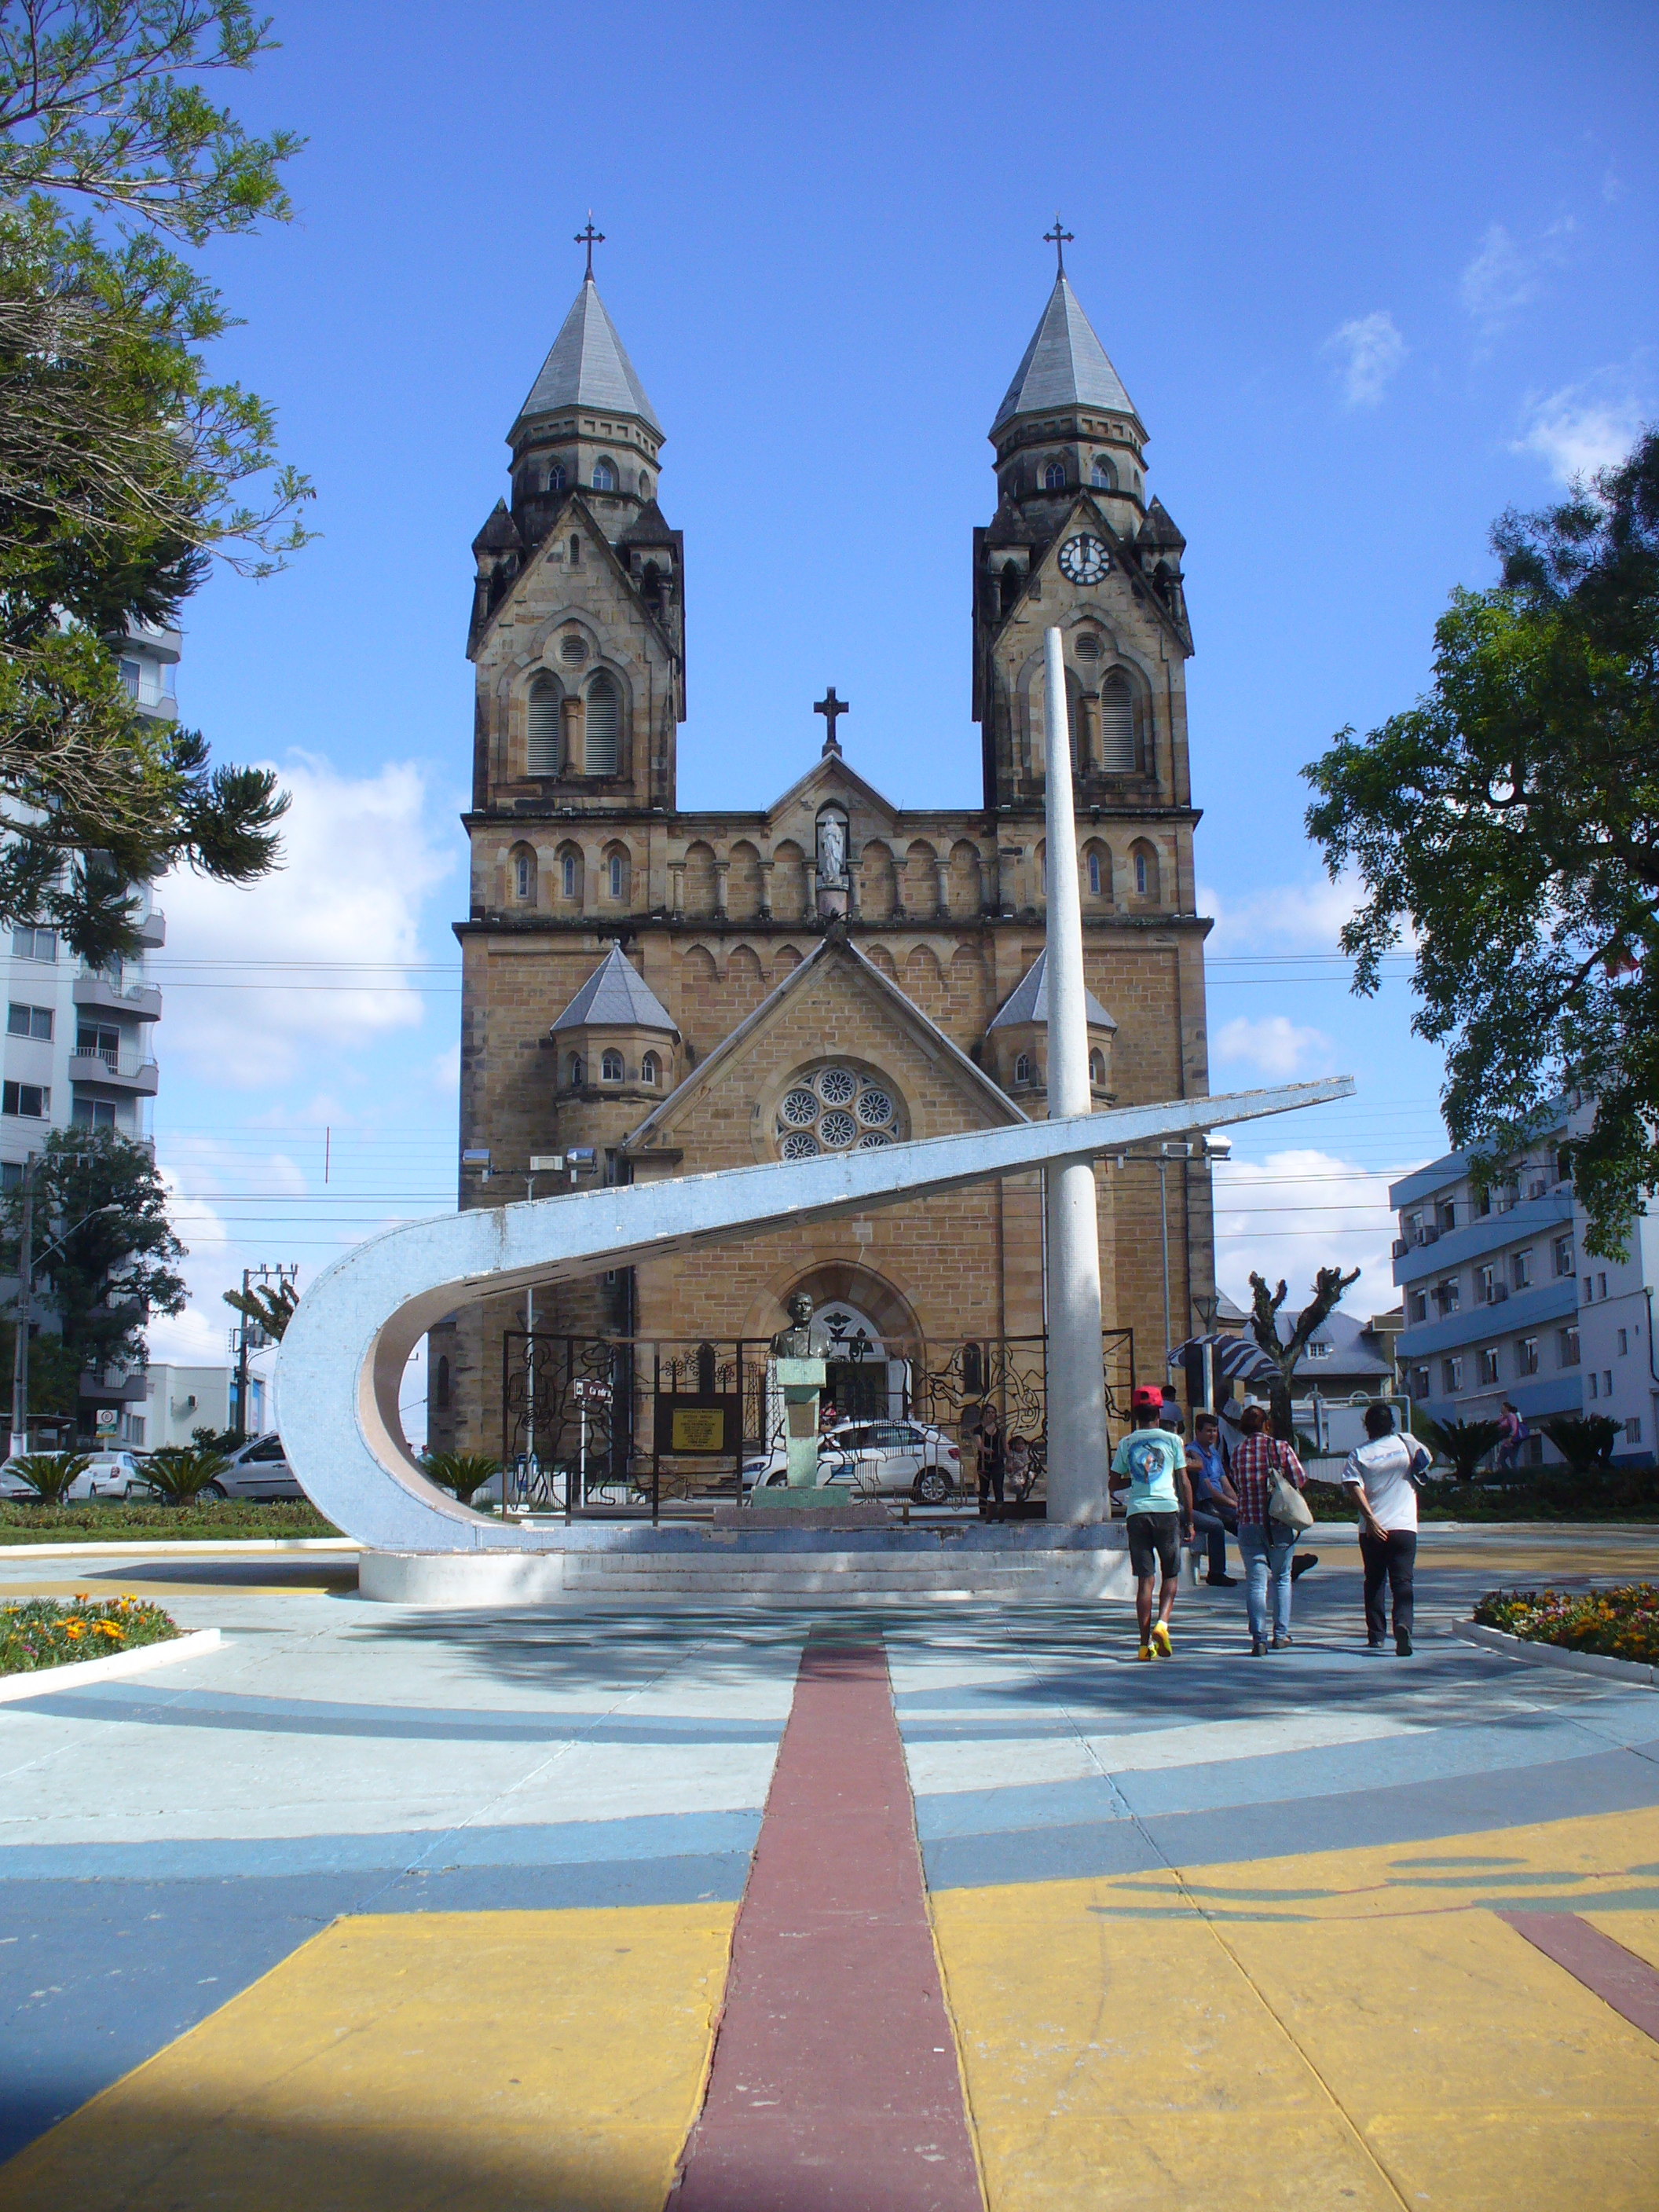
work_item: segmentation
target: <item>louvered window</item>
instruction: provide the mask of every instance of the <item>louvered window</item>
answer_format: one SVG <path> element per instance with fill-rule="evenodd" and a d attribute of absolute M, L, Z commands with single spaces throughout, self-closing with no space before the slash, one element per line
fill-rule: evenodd
<path fill-rule="evenodd" d="M 619 704 L 616 684 L 603 670 L 593 677 L 587 686 L 586 704 L 585 769 L 589 775 L 609 776 L 617 773 Z"/>
<path fill-rule="evenodd" d="M 542 675 L 532 684 L 528 704 L 527 772 L 531 776 L 554 776 L 559 775 L 561 764 L 561 707 L 559 688 L 555 678 Z"/>
<path fill-rule="evenodd" d="M 1121 671 L 1112 671 L 1104 678 L 1100 694 L 1102 765 L 1106 774 L 1133 774 L 1137 765 L 1133 699 L 1127 679 Z"/>

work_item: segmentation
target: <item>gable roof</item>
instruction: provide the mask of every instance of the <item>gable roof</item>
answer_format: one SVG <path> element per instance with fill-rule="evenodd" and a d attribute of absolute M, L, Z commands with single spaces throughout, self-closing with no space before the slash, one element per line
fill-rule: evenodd
<path fill-rule="evenodd" d="M 991 427 L 992 435 L 1013 416 L 1082 405 L 1134 414 L 1138 412 L 1063 274 L 1059 276 L 1042 317 Z"/>
<path fill-rule="evenodd" d="M 631 1152 L 646 1146 L 698 1089 L 712 1080 L 774 1011 L 804 986 L 826 962 L 838 956 L 848 959 L 860 980 L 894 1004 L 909 1027 L 923 1030 L 928 1048 L 938 1052 L 1003 1121 L 1016 1122 L 1028 1118 L 1019 1106 L 839 930 L 821 939 L 812 950 L 709 1054 L 628 1135 L 623 1148 Z"/>
<path fill-rule="evenodd" d="M 678 1036 L 678 1027 L 643 978 L 626 958 L 618 945 L 614 944 L 605 958 L 586 980 L 551 1026 L 553 1034 L 585 1026 L 635 1027 L 658 1030 Z"/>
<path fill-rule="evenodd" d="M 635 415 L 661 435 L 661 427 L 590 276 L 586 279 L 520 412 L 509 437 L 514 439 L 526 419 L 575 405 Z"/>
<path fill-rule="evenodd" d="M 1029 1024 L 1045 1024 L 1048 1018 L 1047 968 L 1047 952 L 1044 949 L 988 1025 L 989 1030 Z M 1116 1030 L 1116 1022 L 1085 987 L 1085 1018 L 1089 1025 Z"/>

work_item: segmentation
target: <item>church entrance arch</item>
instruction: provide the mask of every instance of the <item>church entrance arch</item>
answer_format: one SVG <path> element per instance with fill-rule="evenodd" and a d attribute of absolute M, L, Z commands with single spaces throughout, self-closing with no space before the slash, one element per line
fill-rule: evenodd
<path fill-rule="evenodd" d="M 921 1350 L 921 1334 L 908 1304 L 892 1286 L 866 1268 L 834 1264 L 814 1270 L 790 1286 L 785 1299 L 803 1289 L 814 1301 L 812 1339 L 816 1349 L 821 1342 L 827 1370 L 823 1399 L 841 1419 L 902 1419 L 908 1408 L 913 1358 Z"/>

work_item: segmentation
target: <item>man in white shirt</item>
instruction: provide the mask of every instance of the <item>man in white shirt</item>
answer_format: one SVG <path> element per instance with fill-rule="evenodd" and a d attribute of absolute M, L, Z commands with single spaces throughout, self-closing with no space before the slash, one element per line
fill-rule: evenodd
<path fill-rule="evenodd" d="M 1343 1479 L 1355 1498 L 1360 1517 L 1359 1542 L 1364 1570 L 1364 1605 L 1369 1650 L 1382 1650 L 1387 1622 L 1382 1591 L 1385 1579 L 1390 1589 L 1396 1653 L 1402 1657 L 1413 1655 L 1413 1571 L 1418 1528 L 1417 1486 L 1430 1463 L 1429 1455 L 1415 1439 L 1394 1433 L 1392 1410 L 1384 1404 L 1369 1406 L 1364 1417 L 1368 1441 L 1349 1454 Z"/>

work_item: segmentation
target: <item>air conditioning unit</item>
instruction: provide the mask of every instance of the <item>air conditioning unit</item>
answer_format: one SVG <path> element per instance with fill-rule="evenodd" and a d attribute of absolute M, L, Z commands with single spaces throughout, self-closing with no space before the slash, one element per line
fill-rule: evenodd
<path fill-rule="evenodd" d="M 1540 1178 L 1528 1184 L 1527 1194 L 1529 1200 L 1538 1200 L 1547 1195 L 1548 1186 L 1545 1179 Z"/>
<path fill-rule="evenodd" d="M 1409 1248 L 1407 1239 L 1396 1238 L 1393 1243 L 1391 1256 L 1396 1260 L 1405 1255 Z"/>
<path fill-rule="evenodd" d="M 1416 1241 L 1419 1246 L 1431 1245 L 1438 1241 L 1440 1232 L 1437 1228 L 1430 1226 L 1419 1229 L 1416 1237 Z"/>

